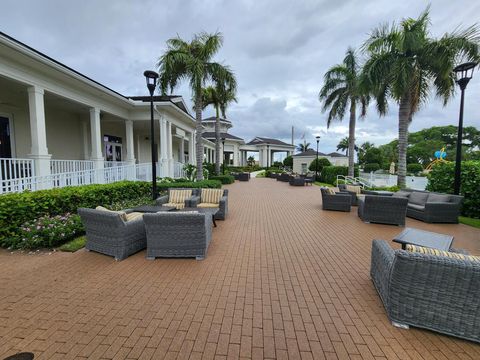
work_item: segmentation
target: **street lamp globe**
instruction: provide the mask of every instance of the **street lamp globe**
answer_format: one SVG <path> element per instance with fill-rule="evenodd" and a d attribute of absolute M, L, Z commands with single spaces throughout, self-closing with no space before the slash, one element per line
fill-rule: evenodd
<path fill-rule="evenodd" d="M 156 87 L 157 80 L 159 76 L 155 71 L 147 70 L 144 73 L 146 80 L 147 87 L 149 91 L 151 96 L 153 96 L 154 91 Z"/>

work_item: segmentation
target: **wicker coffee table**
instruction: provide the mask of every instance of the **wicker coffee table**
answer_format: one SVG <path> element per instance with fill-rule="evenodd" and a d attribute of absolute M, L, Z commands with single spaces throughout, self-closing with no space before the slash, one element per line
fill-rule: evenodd
<path fill-rule="evenodd" d="M 432 248 L 440 250 L 449 251 L 453 240 L 453 236 L 426 231 L 412 228 L 407 228 L 396 236 L 393 240 L 394 242 L 402 244 L 402 249 L 406 250 L 405 249 L 407 244 L 410 244 L 425 247 Z"/>

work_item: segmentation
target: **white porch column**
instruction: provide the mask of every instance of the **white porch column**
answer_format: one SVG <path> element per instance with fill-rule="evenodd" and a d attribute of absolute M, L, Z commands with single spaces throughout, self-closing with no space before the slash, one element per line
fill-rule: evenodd
<path fill-rule="evenodd" d="M 188 149 L 189 157 L 189 163 L 195 165 L 195 155 L 194 157 L 195 149 L 195 134 L 193 130 L 191 133 L 190 131 L 189 144 L 189 151 Z"/>
<path fill-rule="evenodd" d="M 86 121 L 82 121 L 82 127 L 83 147 L 83 159 L 85 160 L 89 159 L 90 155 L 89 149 L 88 130 L 88 124 Z"/>
<path fill-rule="evenodd" d="M 180 155 L 179 162 L 184 163 L 185 161 L 185 147 L 184 145 L 185 141 L 185 137 L 180 137 Z"/>
<path fill-rule="evenodd" d="M 31 152 L 29 155 L 30 158 L 34 159 L 35 173 L 36 176 L 47 176 L 51 174 L 50 167 L 50 162 L 51 156 L 48 152 L 46 134 L 46 130 L 44 104 L 44 89 L 40 88 L 36 86 L 28 87 L 29 111 L 31 138 Z M 45 188 L 50 188 L 49 184 L 45 183 L 40 187 Z"/>
<path fill-rule="evenodd" d="M 104 174 L 103 170 L 104 166 L 104 159 L 102 153 L 102 139 L 100 123 L 100 109 L 96 108 L 90 108 L 90 123 L 91 145 L 91 155 L 90 159 L 94 161 L 94 168 L 96 169 L 95 176 L 95 183 L 104 183 Z"/>
<path fill-rule="evenodd" d="M 160 145 L 159 143 L 160 151 L 160 158 L 159 158 L 161 173 L 161 177 L 169 176 L 168 174 L 169 170 L 168 161 L 168 145 L 167 126 L 167 122 L 164 116 L 161 116 L 159 121 L 160 123 Z"/>
<path fill-rule="evenodd" d="M 131 120 L 127 120 L 126 122 L 125 120 L 126 141 L 126 150 L 127 154 L 126 159 L 127 162 L 132 165 L 135 164 L 134 142 L 133 127 L 133 121 Z"/>
<path fill-rule="evenodd" d="M 172 131 L 172 125 L 170 121 L 167 121 L 166 131 L 167 139 L 167 150 L 168 170 L 168 175 L 166 176 L 173 177 L 174 175 L 174 165 L 173 152 Z"/>

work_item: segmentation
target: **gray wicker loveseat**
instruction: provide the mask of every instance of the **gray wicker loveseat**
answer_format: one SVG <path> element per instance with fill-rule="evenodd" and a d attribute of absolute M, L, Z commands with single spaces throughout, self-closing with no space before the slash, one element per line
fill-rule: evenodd
<path fill-rule="evenodd" d="M 156 199 L 156 205 L 176 207 L 178 209 L 185 207 L 191 207 L 191 200 L 200 194 L 200 189 L 184 188 L 169 188 L 167 195 L 162 196 Z"/>
<path fill-rule="evenodd" d="M 228 214 L 228 189 L 199 189 L 197 195 L 192 197 L 189 202 L 189 207 L 202 207 L 207 208 L 218 207 L 219 211 L 215 215 L 215 220 L 225 220 Z M 218 201 L 211 202 L 208 198 L 212 198 L 210 196 L 206 196 L 207 194 L 213 192 L 220 191 L 222 192 L 221 196 Z"/>
<path fill-rule="evenodd" d="M 322 209 L 325 210 L 341 211 L 348 212 L 351 210 L 351 199 L 350 194 L 343 193 L 339 192 L 335 192 L 333 189 L 323 188 L 320 188 L 322 197 Z"/>
<path fill-rule="evenodd" d="M 157 257 L 194 257 L 198 260 L 204 259 L 212 236 L 212 216 L 204 213 L 190 212 L 161 212 L 144 214 L 144 218 L 147 240 L 147 259 L 151 260 Z"/>
<path fill-rule="evenodd" d="M 98 252 L 107 255 L 112 256 L 117 260 L 122 260 L 130 255 L 142 250 L 146 247 L 146 240 L 144 224 L 141 216 L 137 216 L 132 220 L 125 221 L 126 219 L 122 213 L 118 213 L 100 210 L 83 208 L 79 208 L 78 213 L 82 220 L 86 233 L 86 249 Z"/>
<path fill-rule="evenodd" d="M 460 215 L 463 196 L 437 193 L 433 192 L 412 190 L 406 189 L 393 194 L 393 197 L 404 197 L 408 199 L 407 216 L 419 220 L 430 223 L 458 223 L 458 216 Z"/>
<path fill-rule="evenodd" d="M 405 221 L 407 209 L 407 204 L 408 200 L 406 198 L 398 197 L 375 195 L 365 195 L 358 199 L 358 215 L 362 221 L 367 222 L 379 223 L 405 226 Z"/>
<path fill-rule="evenodd" d="M 412 326 L 427 329 L 474 341 L 480 343 L 480 261 L 460 255 L 454 258 L 401 250 L 393 250 L 384 240 L 374 240 L 372 245 L 371 268 L 371 277 L 385 308 L 389 318 L 395 326 L 406 327 Z"/>

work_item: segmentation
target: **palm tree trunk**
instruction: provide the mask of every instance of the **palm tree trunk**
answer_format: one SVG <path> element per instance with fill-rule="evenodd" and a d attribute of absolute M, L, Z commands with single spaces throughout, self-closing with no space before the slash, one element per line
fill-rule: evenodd
<path fill-rule="evenodd" d="M 203 155 L 204 155 L 202 139 L 203 132 L 202 119 L 202 93 L 200 88 L 200 91 L 197 91 L 195 104 L 196 116 L 196 157 L 197 173 L 196 177 L 198 181 L 203 180 Z"/>
<path fill-rule="evenodd" d="M 356 116 L 356 104 L 354 100 L 351 100 L 350 112 L 349 131 L 349 141 L 347 153 L 348 159 L 348 175 L 354 178 L 354 156 L 355 138 Z"/>
<path fill-rule="evenodd" d="M 411 101 L 409 95 L 405 95 L 400 101 L 399 110 L 398 145 L 398 172 L 397 185 L 402 189 L 406 187 L 406 160 L 408 140 L 408 129 L 410 117 Z"/>
<path fill-rule="evenodd" d="M 221 142 L 220 135 L 220 126 L 219 109 L 217 105 L 216 110 L 215 133 L 215 141 L 216 139 L 215 146 L 215 167 L 216 175 L 220 175 L 220 170 L 221 172 L 220 165 L 220 140 Z"/>

